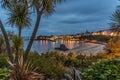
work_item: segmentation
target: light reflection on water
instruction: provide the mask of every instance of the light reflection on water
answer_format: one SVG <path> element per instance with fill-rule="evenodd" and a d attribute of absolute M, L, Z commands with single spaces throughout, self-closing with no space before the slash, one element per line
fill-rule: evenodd
<path fill-rule="evenodd" d="M 72 49 L 78 46 L 79 46 L 79 41 L 70 41 L 58 40 L 54 42 L 53 41 L 45 40 L 38 40 L 34 41 L 31 51 L 32 50 L 33 51 L 37 51 L 38 53 L 47 52 L 45 51 L 50 51 L 54 50 L 55 47 L 59 47 L 61 43 L 62 44 L 65 44 L 67 48 Z M 28 43 L 28 39 L 27 41 L 24 41 L 24 49 L 25 49 Z"/>

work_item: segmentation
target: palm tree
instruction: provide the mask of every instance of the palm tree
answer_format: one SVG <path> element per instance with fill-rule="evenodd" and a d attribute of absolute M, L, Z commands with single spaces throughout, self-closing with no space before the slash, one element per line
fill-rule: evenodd
<path fill-rule="evenodd" d="M 117 10 L 112 16 L 112 20 L 111 18 L 112 22 L 112 26 L 111 28 L 118 36 L 120 33 L 120 10 Z"/>
<path fill-rule="evenodd" d="M 23 46 L 23 42 L 22 38 L 17 36 L 13 36 L 12 43 L 13 41 L 13 48 L 14 48 L 16 52 L 15 53 L 15 61 L 17 64 L 19 55 L 20 51 L 19 53 L 20 50 Z"/>
<path fill-rule="evenodd" d="M 37 14 L 36 19 L 36 23 L 35 23 L 33 31 L 29 42 L 27 48 L 25 52 L 24 59 L 26 61 L 31 48 L 35 37 L 40 24 L 41 18 L 43 14 L 45 15 L 49 15 L 53 13 L 56 5 L 58 3 L 60 3 L 64 0 L 1 0 L 3 1 L 2 3 L 4 8 L 6 8 L 11 11 L 9 19 L 10 24 L 18 26 L 19 32 L 19 36 L 21 35 L 21 31 L 20 30 L 24 27 L 22 26 L 26 26 L 26 22 L 25 24 L 24 21 L 29 23 L 28 14 L 30 13 L 27 11 L 31 11 L 31 9 L 34 9 L 36 14 Z M 25 14 L 24 12 L 25 10 Z"/>
<path fill-rule="evenodd" d="M 53 13 L 55 8 L 55 5 L 58 3 L 60 3 L 64 0 L 30 0 L 30 3 L 28 2 L 31 6 L 31 7 L 35 9 L 37 16 L 36 22 L 34 28 L 33 32 L 32 33 L 31 37 L 26 50 L 25 52 L 24 59 L 26 61 L 31 48 L 35 37 L 40 24 L 41 18 L 42 15 L 45 14 L 49 15 Z"/>
<path fill-rule="evenodd" d="M 3 25 L 1 19 L 0 21 L 0 27 L 3 34 L 5 40 L 6 46 L 7 51 L 9 60 L 12 62 L 13 62 L 13 57 L 11 51 L 9 40 L 7 34 L 7 33 Z"/>
<path fill-rule="evenodd" d="M 0 35 L 0 53 L 4 52 L 5 48 L 5 45 L 4 40 L 2 35 Z"/>
<path fill-rule="evenodd" d="M 19 33 L 19 37 L 21 37 L 21 32 L 24 27 L 26 27 L 30 26 L 30 22 L 31 20 L 29 14 L 28 16 L 27 6 L 25 4 L 17 3 L 19 4 L 15 4 L 11 10 L 10 8 L 9 18 L 8 19 L 8 23 L 12 25 L 13 27 L 14 25 L 18 28 L 19 32 L 18 35 Z"/>
<path fill-rule="evenodd" d="M 2 0 L 2 8 L 3 6 L 6 10 L 7 8 L 9 12 L 9 16 L 8 21 L 7 23 L 12 24 L 10 25 L 15 26 L 18 28 L 19 33 L 18 34 L 20 39 L 21 37 L 21 32 L 24 27 L 26 27 L 30 26 L 30 22 L 31 20 L 28 13 L 28 8 L 25 2 L 24 4 L 22 1 L 14 0 Z M 18 57 L 19 49 L 18 48 L 14 48 L 16 49 L 15 61 L 16 61 Z M 9 52 L 11 52 L 10 50 Z"/>

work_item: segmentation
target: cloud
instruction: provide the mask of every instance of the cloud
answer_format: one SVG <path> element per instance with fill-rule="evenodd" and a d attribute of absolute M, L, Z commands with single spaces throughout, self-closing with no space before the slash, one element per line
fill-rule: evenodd
<path fill-rule="evenodd" d="M 120 1 L 116 0 L 66 0 L 66 1 L 62 3 L 57 5 L 55 10 L 56 10 L 53 14 L 53 15 L 47 17 L 43 16 L 42 19 L 40 26 L 38 30 L 38 35 L 53 35 L 68 34 L 72 34 L 84 32 L 87 30 L 90 31 L 94 31 L 103 29 L 107 29 L 111 27 L 110 26 L 108 23 L 110 23 L 110 17 L 115 10 L 117 5 L 119 5 L 120 3 Z M 31 33 L 36 20 L 34 13 L 32 16 L 31 14 L 33 21 L 32 20 L 32 25 L 28 30 L 28 28 L 23 31 L 24 32 L 28 31 L 27 32 L 26 35 L 32 34 Z M 0 16 L 1 19 L 6 20 L 4 19 L 6 15 L 4 10 L 1 10 L 0 12 L 2 12 Z M 11 25 L 6 25 L 9 26 Z"/>

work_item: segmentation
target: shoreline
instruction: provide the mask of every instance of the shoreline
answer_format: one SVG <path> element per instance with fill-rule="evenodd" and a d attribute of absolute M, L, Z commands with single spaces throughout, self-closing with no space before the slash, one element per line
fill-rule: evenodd
<path fill-rule="evenodd" d="M 82 45 L 78 45 L 80 46 L 74 48 L 67 51 L 60 51 L 61 53 L 66 54 L 70 53 L 71 52 L 77 55 L 81 54 L 79 53 L 86 55 L 92 55 L 90 54 L 95 55 L 100 52 L 104 52 L 104 48 L 107 47 L 103 44 L 95 43 L 88 42 L 84 42 L 86 43 L 82 43 Z"/>

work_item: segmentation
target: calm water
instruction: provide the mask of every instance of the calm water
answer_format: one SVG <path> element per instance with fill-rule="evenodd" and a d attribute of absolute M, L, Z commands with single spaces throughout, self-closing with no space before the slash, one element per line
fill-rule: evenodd
<path fill-rule="evenodd" d="M 67 48 L 71 49 L 76 47 L 79 46 L 79 41 L 69 41 L 59 40 L 55 42 L 50 41 L 46 40 L 36 40 L 38 41 L 34 41 L 33 45 L 31 50 L 34 51 L 36 51 L 40 53 L 48 51 L 53 51 L 55 47 L 59 47 L 61 43 L 62 44 L 65 44 Z M 28 43 L 28 40 L 24 41 L 24 49 L 25 49 Z"/>

